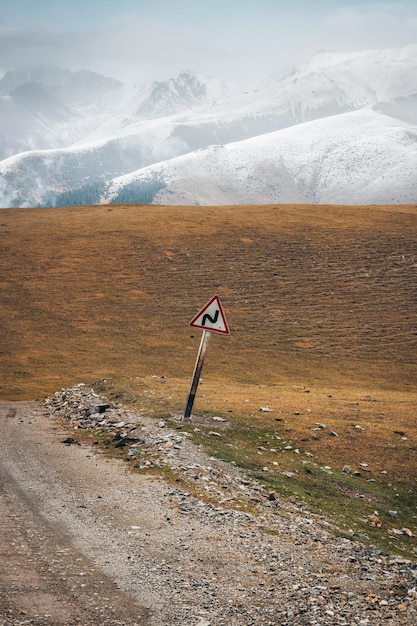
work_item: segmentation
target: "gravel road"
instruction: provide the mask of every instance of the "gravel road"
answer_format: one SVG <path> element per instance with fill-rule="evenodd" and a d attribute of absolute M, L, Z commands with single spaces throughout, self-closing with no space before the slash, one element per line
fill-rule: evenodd
<path fill-rule="evenodd" d="M 250 499 L 257 515 L 204 502 L 156 477 L 127 471 L 127 464 L 110 459 L 86 445 L 63 445 L 68 433 L 59 426 L 59 404 L 47 414 L 38 403 L 0 403 L 0 592 L 0 624 L 10 626 L 169 625 L 212 626 L 320 626 L 415 625 L 417 621 L 417 565 L 346 539 L 332 537 L 326 521 L 288 503 L 270 499 L 261 488 L 240 478 L 237 469 L 212 460 L 186 440 L 172 447 L 176 434 L 165 427 L 163 453 L 172 459 L 171 464 L 194 472 L 196 481 L 223 493 L 223 503 L 234 498 L 237 491 Z M 141 420 L 141 428 L 151 442 L 161 426 Z M 161 451 L 160 438 L 155 449 Z"/>

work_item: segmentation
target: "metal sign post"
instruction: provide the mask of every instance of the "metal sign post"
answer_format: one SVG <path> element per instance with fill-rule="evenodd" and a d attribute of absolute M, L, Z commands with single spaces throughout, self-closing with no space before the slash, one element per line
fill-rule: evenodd
<path fill-rule="evenodd" d="M 196 361 L 191 385 L 184 413 L 184 418 L 190 418 L 192 410 L 196 393 L 200 378 L 206 351 L 210 337 L 210 331 L 204 330 L 202 334 L 200 345 Z"/>
<path fill-rule="evenodd" d="M 210 337 L 211 332 L 216 332 L 222 334 L 230 334 L 229 328 L 218 296 L 216 295 L 208 302 L 190 322 L 190 326 L 203 329 L 200 345 L 196 361 L 191 385 L 184 413 L 184 418 L 190 418 L 197 389 L 199 383 L 205 355 Z"/>

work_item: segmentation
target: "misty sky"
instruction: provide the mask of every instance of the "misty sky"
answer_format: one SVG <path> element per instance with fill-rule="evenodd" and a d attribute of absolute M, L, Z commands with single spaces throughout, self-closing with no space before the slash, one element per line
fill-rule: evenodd
<path fill-rule="evenodd" d="M 305 60 L 319 50 L 350 51 L 417 43 L 417 0 L 373 1 L 369 0 L 0 0 L 0 77 L 6 70 L 45 65 L 56 65 L 73 70 L 89 69 L 126 81 L 142 82 L 151 79 L 167 79 L 186 67 L 211 76 L 239 79 L 255 78 Z"/>

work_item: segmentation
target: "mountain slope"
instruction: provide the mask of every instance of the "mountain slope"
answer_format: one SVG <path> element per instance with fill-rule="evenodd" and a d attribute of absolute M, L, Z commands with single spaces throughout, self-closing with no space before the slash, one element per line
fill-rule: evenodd
<path fill-rule="evenodd" d="M 417 45 L 398 49 L 390 49 L 347 54 L 318 53 L 309 62 L 297 68 L 278 73 L 260 81 L 251 89 L 228 94 L 214 103 L 210 110 L 178 126 L 176 133 L 183 139 L 195 135 L 200 139 L 205 132 L 210 136 L 210 132 L 217 134 L 216 143 L 226 143 L 248 138 L 257 134 L 270 132 L 308 121 L 356 110 L 382 102 L 400 98 L 406 98 L 417 94 Z M 203 147 L 196 142 L 193 148 Z"/>
<path fill-rule="evenodd" d="M 117 178 L 111 183 L 105 199 L 110 200 L 123 190 L 157 179 L 163 184 L 163 189 L 154 197 L 154 202 L 162 204 L 233 204 L 306 202 L 311 203 L 410 203 L 417 199 L 417 127 L 369 109 L 303 124 L 284 130 L 225 146 L 215 146 Z"/>

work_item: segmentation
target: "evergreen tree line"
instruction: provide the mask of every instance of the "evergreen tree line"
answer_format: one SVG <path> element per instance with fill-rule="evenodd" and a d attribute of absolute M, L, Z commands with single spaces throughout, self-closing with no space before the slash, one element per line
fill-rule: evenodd
<path fill-rule="evenodd" d="M 87 184 L 80 187 L 60 193 L 54 196 L 50 196 L 41 206 L 49 208 L 75 206 L 88 206 L 100 203 L 101 199 L 105 194 L 108 186 L 106 182 L 100 181 Z M 120 189 L 110 202 L 112 204 L 151 204 L 156 194 L 167 185 L 158 179 L 149 180 L 133 182 L 126 186 Z"/>
<path fill-rule="evenodd" d="M 157 193 L 161 190 L 166 187 L 166 184 L 162 181 L 158 179 L 148 179 L 150 180 L 133 182 L 126 186 L 120 189 L 116 196 L 111 201 L 112 204 L 120 203 L 135 204 L 151 204 Z"/>

